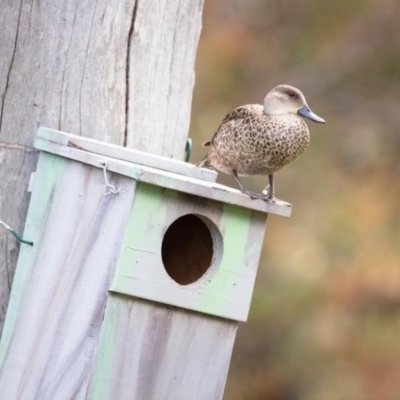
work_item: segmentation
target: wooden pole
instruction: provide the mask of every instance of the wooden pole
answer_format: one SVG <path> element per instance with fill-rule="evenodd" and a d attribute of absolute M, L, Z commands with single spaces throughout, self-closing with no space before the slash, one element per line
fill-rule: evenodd
<path fill-rule="evenodd" d="M 202 0 L 181 1 L 177 0 L 119 0 L 109 1 L 69 0 L 17 1 L 1 1 L 0 25 L 3 31 L 0 37 L 0 218 L 22 233 L 29 200 L 27 190 L 30 174 L 36 169 L 37 151 L 32 148 L 35 132 L 39 126 L 45 126 L 177 159 L 182 159 L 189 125 L 191 100 L 194 81 L 194 62 L 201 26 Z M 0 333 L 3 326 L 19 249 L 18 241 L 0 226 Z"/>

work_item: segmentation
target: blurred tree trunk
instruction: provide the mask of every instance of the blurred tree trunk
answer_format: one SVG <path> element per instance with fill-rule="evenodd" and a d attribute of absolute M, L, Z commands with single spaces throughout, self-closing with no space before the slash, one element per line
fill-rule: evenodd
<path fill-rule="evenodd" d="M 189 123 L 192 92 L 194 84 L 194 63 L 200 30 L 203 0 L 180 1 L 176 0 L 117 0 L 111 1 L 67 0 L 19 1 L 1 0 L 0 24 L 2 31 L 0 38 L 0 219 L 22 233 L 29 200 L 27 189 L 30 175 L 35 169 L 37 153 L 32 147 L 36 130 L 41 125 L 178 159 L 183 158 Z M 20 244 L 4 229 L 0 229 L 0 333 L 2 330 Z"/>

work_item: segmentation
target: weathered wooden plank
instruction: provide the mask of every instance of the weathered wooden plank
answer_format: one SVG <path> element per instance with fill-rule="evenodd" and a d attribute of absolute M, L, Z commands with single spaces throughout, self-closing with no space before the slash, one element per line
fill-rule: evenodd
<path fill-rule="evenodd" d="M 13 289 L 4 333 L 2 338 L 0 356 L 0 399 L 84 399 L 86 391 L 94 349 L 98 339 L 109 285 L 112 277 L 129 213 L 132 206 L 135 182 L 122 176 L 113 176 L 110 181 L 122 189 L 121 194 L 104 196 L 107 191 L 101 170 L 48 154 L 41 154 L 35 179 L 30 209 L 24 235 L 34 242 L 34 247 L 27 246 L 22 249 Z"/>
<path fill-rule="evenodd" d="M 111 294 L 108 300 L 99 344 L 96 351 L 96 355 L 86 400 L 131 400 L 135 399 L 152 400 L 219 400 L 222 396 L 237 328 L 237 322 L 210 317 L 121 295 Z"/>
<path fill-rule="evenodd" d="M 37 137 L 65 146 L 76 148 L 97 154 L 154 168 L 167 171 L 194 178 L 214 182 L 217 177 L 217 172 L 208 169 L 198 168 L 192 164 L 135 150 L 99 141 L 46 128 L 40 128 L 37 133 Z"/>
<path fill-rule="evenodd" d="M 203 199 L 171 191 L 165 191 L 159 187 L 139 183 L 136 191 L 134 205 L 126 229 L 126 233 L 118 266 L 111 290 L 133 296 L 240 321 L 246 321 L 248 315 L 266 223 L 266 215 L 246 209 Z M 165 230 L 178 218 L 188 214 L 200 215 L 211 221 L 220 232 L 222 238 L 221 243 L 214 243 L 214 254 L 219 254 L 205 274 L 196 282 L 183 286 L 172 279 L 164 268 L 161 251 Z M 177 245 L 176 252 L 181 251 Z"/>
<path fill-rule="evenodd" d="M 178 1 L 164 0 L 138 0 L 136 9 L 135 20 L 132 26 L 128 65 L 129 95 L 127 99 L 127 129 L 129 133 L 126 142 L 129 147 L 176 159 L 183 159 L 187 135 L 189 128 L 192 93 L 195 81 L 194 68 L 194 63 L 201 26 L 203 0 Z"/>
<path fill-rule="evenodd" d="M 291 205 L 279 200 L 273 203 L 267 202 L 260 200 L 253 200 L 239 191 L 235 189 L 215 183 L 191 178 L 165 171 L 159 170 L 149 167 L 142 166 L 94 154 L 70 147 L 64 146 L 38 138 L 35 140 L 35 147 L 42 150 L 101 168 L 100 160 L 104 160 L 108 162 L 107 170 L 121 174 L 148 183 L 167 188 L 230 204 L 233 204 L 253 210 L 285 217 L 289 217 L 291 213 Z"/>

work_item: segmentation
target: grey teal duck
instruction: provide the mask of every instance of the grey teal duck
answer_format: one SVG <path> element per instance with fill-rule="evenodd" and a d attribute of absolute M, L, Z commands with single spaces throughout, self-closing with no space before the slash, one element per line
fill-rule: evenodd
<path fill-rule="evenodd" d="M 211 140 L 202 145 L 210 147 L 206 156 L 198 165 L 199 167 L 212 168 L 230 175 L 243 193 L 254 199 L 261 199 L 267 201 L 275 201 L 274 186 L 274 173 L 303 153 L 308 146 L 310 138 L 308 127 L 300 115 L 318 123 L 325 123 L 325 120 L 319 117 L 311 111 L 302 92 L 297 88 L 287 85 L 280 85 L 269 91 L 264 100 L 264 105 L 255 104 L 240 106 L 226 115 Z M 268 175 L 270 185 L 261 193 L 255 193 L 247 190 L 238 177 L 255 175 Z"/>

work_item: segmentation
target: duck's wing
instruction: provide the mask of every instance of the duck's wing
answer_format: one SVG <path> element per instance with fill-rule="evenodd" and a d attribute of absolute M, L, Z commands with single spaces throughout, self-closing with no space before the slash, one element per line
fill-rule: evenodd
<path fill-rule="evenodd" d="M 262 114 L 263 110 L 263 106 L 256 104 L 252 104 L 250 105 L 246 105 L 238 107 L 234 110 L 228 113 L 224 118 L 218 128 L 215 132 L 210 140 L 203 143 L 204 147 L 212 145 L 215 139 L 218 135 L 220 131 L 227 127 L 227 125 L 245 119 L 245 118 L 254 116 L 256 114 Z"/>

